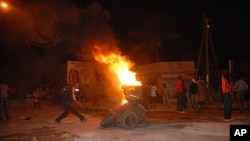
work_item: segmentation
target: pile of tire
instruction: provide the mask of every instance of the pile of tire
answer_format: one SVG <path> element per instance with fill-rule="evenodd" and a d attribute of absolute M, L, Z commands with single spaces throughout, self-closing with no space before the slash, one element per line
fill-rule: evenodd
<path fill-rule="evenodd" d="M 112 112 L 109 113 L 101 120 L 100 127 L 104 128 L 113 127 L 119 127 L 123 129 L 130 130 L 131 130 L 137 127 L 142 120 L 143 122 L 146 112 L 145 108 L 140 104 L 133 103 L 131 102 L 127 102 L 127 103 L 122 105 L 117 109 Z"/>

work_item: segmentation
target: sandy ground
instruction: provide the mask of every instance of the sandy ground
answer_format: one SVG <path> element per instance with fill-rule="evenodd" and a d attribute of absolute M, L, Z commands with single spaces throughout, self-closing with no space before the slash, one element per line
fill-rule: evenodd
<path fill-rule="evenodd" d="M 93 107 L 91 103 L 85 102 L 85 109 L 81 112 L 89 118 L 86 121 L 82 122 L 76 117 L 71 114 L 59 124 L 54 123 L 54 119 L 63 111 L 62 106 L 50 104 L 48 102 L 42 101 L 42 109 L 35 109 L 30 101 L 16 101 L 11 104 L 11 112 L 12 120 L 4 120 L 0 121 L 0 140 L 3 141 L 132 141 L 136 140 L 153 141 L 151 140 L 162 141 L 168 140 L 171 141 L 183 141 L 181 140 L 190 141 L 229 141 L 229 128 L 231 124 L 240 125 L 238 124 L 250 125 L 250 105 L 247 100 L 246 108 L 246 112 L 241 115 L 235 107 L 233 111 L 233 121 L 227 122 L 223 121 L 223 111 L 220 103 L 202 106 L 199 111 L 194 111 L 191 109 L 187 109 L 185 114 L 176 112 L 175 107 L 175 100 L 173 99 L 172 104 L 170 108 L 164 107 L 162 104 L 158 103 L 156 109 L 147 110 L 144 123 L 142 123 L 136 128 L 132 130 L 125 130 L 118 127 L 110 127 L 104 129 L 100 127 L 100 122 L 108 112 L 108 105 L 103 103 L 98 107 Z M 31 117 L 32 119 L 26 120 L 27 117 Z"/>

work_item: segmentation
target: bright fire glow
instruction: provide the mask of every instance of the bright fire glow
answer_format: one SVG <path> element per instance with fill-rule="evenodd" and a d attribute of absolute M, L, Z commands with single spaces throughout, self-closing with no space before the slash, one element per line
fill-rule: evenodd
<path fill-rule="evenodd" d="M 140 86 L 142 85 L 141 82 L 136 80 L 136 73 L 131 71 L 130 70 L 131 66 L 132 68 L 133 63 L 132 63 L 124 57 L 114 53 L 104 54 L 102 52 L 101 48 L 100 48 L 96 46 L 95 49 L 94 56 L 96 60 L 102 63 L 103 63 L 107 64 L 111 72 L 115 73 L 117 76 L 120 82 L 120 86 L 118 87 L 122 88 L 120 87 L 124 85 L 135 86 Z"/>
<path fill-rule="evenodd" d="M 1 2 L 1 7 L 6 8 L 8 7 L 8 4 L 4 2 Z"/>
<path fill-rule="evenodd" d="M 141 84 L 141 82 L 136 80 L 136 73 L 133 72 L 129 70 L 132 65 L 126 58 L 116 54 L 112 53 L 106 55 L 102 54 L 101 50 L 99 48 L 99 51 L 94 53 L 94 56 L 97 61 L 104 63 L 108 65 L 110 70 L 115 73 L 118 77 L 121 85 L 125 85 L 140 86 Z"/>

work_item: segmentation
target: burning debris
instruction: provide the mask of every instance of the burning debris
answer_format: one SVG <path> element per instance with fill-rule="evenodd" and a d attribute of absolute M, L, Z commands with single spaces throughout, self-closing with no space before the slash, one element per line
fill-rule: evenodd
<path fill-rule="evenodd" d="M 141 87 L 135 87 L 131 86 L 129 87 L 123 88 L 124 95 L 126 100 L 126 102 L 122 104 L 114 110 L 111 112 L 105 117 L 103 119 L 100 124 L 100 125 L 102 128 L 106 128 L 114 126 L 117 126 L 127 130 L 131 130 L 135 128 L 139 125 L 140 122 L 145 122 L 144 117 L 146 113 L 146 112 L 145 108 L 141 105 L 142 101 L 142 96 L 141 98 L 142 92 L 140 88 Z"/>
<path fill-rule="evenodd" d="M 124 57 L 114 53 L 110 53 L 104 54 L 100 48 L 96 46 L 95 49 L 94 56 L 97 61 L 107 64 L 110 71 L 116 75 L 119 81 L 119 84 L 117 84 L 117 88 L 118 86 L 122 92 L 121 92 L 123 95 L 123 99 L 120 105 L 106 116 L 101 122 L 100 125 L 101 127 L 106 128 L 112 126 L 118 126 L 125 129 L 130 130 L 136 128 L 145 115 L 145 108 L 141 105 L 142 99 L 142 91 L 140 86 L 142 85 L 141 82 L 136 80 L 136 73 L 133 72 L 129 70 L 132 66 L 133 64 L 128 60 Z"/>

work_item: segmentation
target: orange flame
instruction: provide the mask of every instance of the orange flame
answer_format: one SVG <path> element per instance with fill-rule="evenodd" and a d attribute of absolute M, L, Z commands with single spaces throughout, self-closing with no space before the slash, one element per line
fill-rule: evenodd
<path fill-rule="evenodd" d="M 95 46 L 95 52 L 93 52 L 95 59 L 100 62 L 103 63 L 107 64 L 111 72 L 115 73 L 118 78 L 120 82 L 120 89 L 123 85 L 136 86 L 140 86 L 142 85 L 141 82 L 136 80 L 136 73 L 129 70 L 133 65 L 126 57 L 113 53 L 109 53 L 104 55 L 100 47 Z"/>
<path fill-rule="evenodd" d="M 124 57 L 116 54 L 112 53 L 106 55 L 102 54 L 102 53 L 99 47 L 99 52 L 95 52 L 94 55 L 95 59 L 100 62 L 107 64 L 109 67 L 110 71 L 114 72 L 118 77 L 121 84 L 121 85 L 125 85 L 140 86 L 141 84 L 141 82 L 136 80 L 136 73 L 133 72 L 129 70 L 132 65 L 132 63 Z"/>

